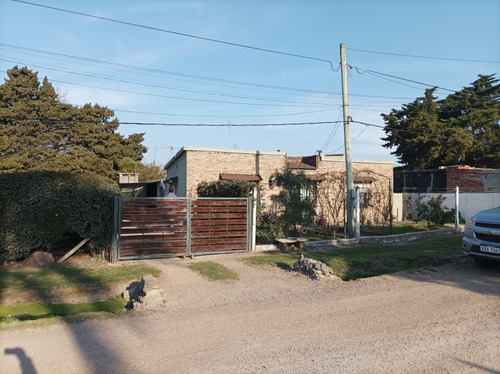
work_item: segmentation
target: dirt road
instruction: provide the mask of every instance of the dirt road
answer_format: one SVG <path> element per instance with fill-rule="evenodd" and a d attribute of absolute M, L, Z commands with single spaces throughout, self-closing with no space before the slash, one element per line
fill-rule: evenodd
<path fill-rule="evenodd" d="M 348 282 L 317 282 L 300 275 L 268 267 L 251 267 L 239 260 L 248 254 L 197 257 L 193 260 L 174 259 L 147 261 L 163 270 L 161 282 L 166 291 L 168 304 L 165 311 L 146 314 L 129 314 L 125 316 L 76 324 L 59 324 L 38 328 L 4 332 L 0 336 L 0 373 L 304 373 L 500 373 L 500 305 L 499 300 L 500 270 L 479 270 L 467 258 L 446 266 Z M 237 282 L 209 282 L 187 268 L 190 261 L 215 260 L 241 275 Z"/>

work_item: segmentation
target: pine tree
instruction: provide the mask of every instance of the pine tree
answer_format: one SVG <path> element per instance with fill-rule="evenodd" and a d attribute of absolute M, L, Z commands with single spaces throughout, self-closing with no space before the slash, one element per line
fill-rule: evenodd
<path fill-rule="evenodd" d="M 494 76 L 479 75 L 479 80 L 438 102 L 434 96 L 435 89 L 426 90 L 425 97 L 416 99 L 413 103 L 407 104 L 400 109 L 394 109 L 388 114 L 381 114 L 386 124 L 384 130 L 386 134 L 384 147 L 396 149 L 391 153 L 397 156 L 404 169 L 415 170 L 430 169 L 450 165 L 467 165 L 477 167 L 499 168 L 500 161 L 500 86 Z"/>
<path fill-rule="evenodd" d="M 43 170 L 78 172 L 88 171 L 113 178 L 119 168 L 120 161 L 125 157 L 137 161 L 142 160 L 142 154 L 148 150 L 142 144 L 144 134 L 133 134 L 126 138 L 118 133 L 119 121 L 115 118 L 112 110 L 98 105 L 87 104 L 80 108 L 61 101 L 53 87 L 45 76 L 41 85 L 37 74 L 26 67 L 20 68 L 16 66 L 7 72 L 8 77 L 0 88 L 0 172 Z"/>

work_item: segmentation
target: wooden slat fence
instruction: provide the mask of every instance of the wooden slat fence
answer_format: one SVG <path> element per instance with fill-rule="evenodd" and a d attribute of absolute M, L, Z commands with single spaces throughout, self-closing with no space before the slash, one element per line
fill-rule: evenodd
<path fill-rule="evenodd" d="M 213 198 L 215 199 L 189 198 L 168 199 L 164 198 L 116 198 L 115 206 L 113 254 L 112 261 L 128 259 L 148 258 L 243 251 L 249 250 L 251 246 L 251 216 L 250 212 L 251 206 L 249 199 Z"/>

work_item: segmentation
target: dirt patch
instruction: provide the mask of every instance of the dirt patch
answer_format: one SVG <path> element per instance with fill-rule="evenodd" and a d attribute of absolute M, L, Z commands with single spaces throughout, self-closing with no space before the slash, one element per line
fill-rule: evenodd
<path fill-rule="evenodd" d="M 0 345 L 1 352 L 10 347 L 22 347 L 36 366 L 37 372 L 81 372 L 208 373 L 371 373 L 402 373 L 425 372 L 461 373 L 498 372 L 499 335 L 498 330 L 498 287 L 500 283 L 500 271 L 478 269 L 468 257 L 440 267 L 426 268 L 346 282 L 315 281 L 304 275 L 270 266 L 251 266 L 241 259 L 254 254 L 210 255 L 210 259 L 239 274 L 239 281 L 210 281 L 188 268 L 193 262 L 206 261 L 208 257 L 196 257 L 192 260 L 176 258 L 140 261 L 143 265 L 158 267 L 162 272 L 158 280 L 166 295 L 166 310 L 149 314 L 132 312 L 121 318 L 88 321 L 84 323 L 54 325 L 44 328 L 3 333 Z M 4 357 L 3 368 L 5 372 L 20 372 L 17 356 Z"/>

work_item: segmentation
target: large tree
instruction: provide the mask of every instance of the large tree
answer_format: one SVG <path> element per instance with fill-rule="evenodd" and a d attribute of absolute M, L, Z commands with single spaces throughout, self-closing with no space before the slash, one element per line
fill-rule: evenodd
<path fill-rule="evenodd" d="M 108 108 L 89 104 L 79 107 L 64 103 L 60 98 L 47 78 L 40 84 L 37 74 L 26 67 L 20 68 L 16 66 L 6 72 L 8 77 L 0 87 L 0 172 L 47 170 L 75 172 L 88 171 L 114 178 L 123 159 L 128 158 L 139 162 L 147 148 L 141 144 L 144 134 L 135 134 L 125 137 L 116 132 L 120 123 L 114 116 L 114 112 Z"/>
<path fill-rule="evenodd" d="M 498 168 L 500 164 L 500 89 L 499 80 L 492 75 L 479 75 L 479 79 L 470 86 L 448 96 L 444 99 L 437 101 L 434 95 L 435 89 L 429 89 L 425 91 L 425 96 L 417 99 L 411 103 L 403 105 L 401 109 L 394 109 L 388 114 L 381 114 L 386 124 L 384 130 L 386 134 L 384 147 L 396 149 L 391 153 L 397 156 L 404 169 L 417 170 L 436 168 L 440 166 L 457 165 Z"/>

